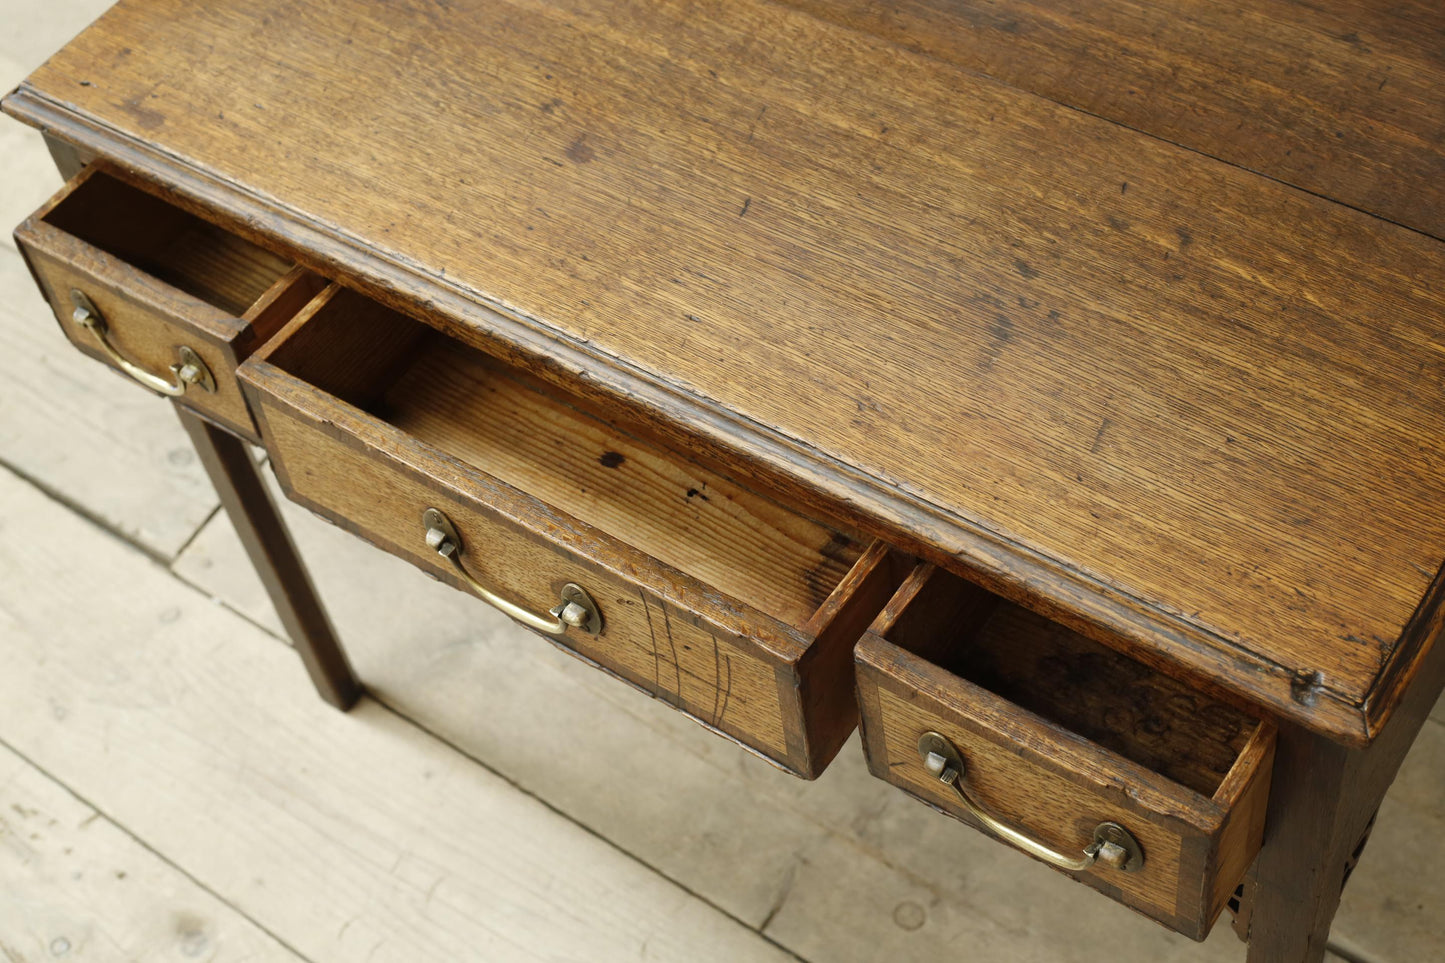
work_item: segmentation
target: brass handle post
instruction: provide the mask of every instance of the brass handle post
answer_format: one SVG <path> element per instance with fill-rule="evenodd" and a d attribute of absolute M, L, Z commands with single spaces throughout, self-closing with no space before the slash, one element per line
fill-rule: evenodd
<path fill-rule="evenodd" d="M 1010 826 L 993 815 L 973 797 L 967 783 L 964 761 L 956 747 L 940 733 L 930 731 L 923 734 L 918 741 L 919 756 L 928 772 L 941 782 L 951 787 L 972 816 L 995 836 L 1056 867 L 1073 872 L 1089 870 L 1097 861 L 1123 872 L 1137 872 L 1144 864 L 1144 855 L 1137 841 L 1129 831 L 1116 822 L 1101 822 L 1095 828 L 1092 841 L 1077 857 L 1062 853 Z"/>
<path fill-rule="evenodd" d="M 170 368 L 174 381 L 154 374 L 135 364 L 121 354 L 109 339 L 108 327 L 103 317 L 88 296 L 77 289 L 71 289 L 70 295 L 73 306 L 72 321 L 78 326 L 90 332 L 94 336 L 102 350 L 117 368 L 142 385 L 160 394 L 170 397 L 182 396 L 193 386 L 208 392 L 215 392 L 215 383 L 210 371 L 201 358 L 189 346 L 179 346 L 177 350 L 180 360 Z"/>
<path fill-rule="evenodd" d="M 470 574 L 462 563 L 463 544 L 459 534 L 449 518 L 438 508 L 427 508 L 422 515 L 427 545 L 450 564 L 475 595 L 515 620 L 542 633 L 557 637 L 562 636 L 571 628 L 593 635 L 599 635 L 603 628 L 603 618 L 596 604 L 586 590 L 574 583 L 567 583 L 560 592 L 558 604 L 549 611 L 548 616 L 539 615 L 503 597 L 481 583 Z"/>

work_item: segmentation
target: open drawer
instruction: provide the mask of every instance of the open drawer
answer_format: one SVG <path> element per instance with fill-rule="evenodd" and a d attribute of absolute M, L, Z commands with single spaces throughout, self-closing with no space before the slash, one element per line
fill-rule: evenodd
<path fill-rule="evenodd" d="M 870 546 L 843 527 L 803 516 L 605 418 L 582 402 L 424 324 L 335 285 L 321 294 L 240 371 L 282 485 L 291 498 L 456 586 L 480 595 L 568 650 L 656 696 L 801 776 L 816 776 L 857 724 L 851 680 L 853 643 L 908 573 L 908 562 L 878 544 Z"/>
<path fill-rule="evenodd" d="M 1275 739 L 1274 726 L 931 565 L 920 565 L 857 645 L 857 674 L 865 750 L 873 774 L 1025 851 L 1187 936 L 1202 940 L 1250 865 L 1261 843 Z"/>
<path fill-rule="evenodd" d="M 67 337 L 82 351 L 120 371 L 151 390 L 177 399 L 211 420 L 255 441 L 258 436 L 235 376 L 235 367 L 323 287 L 326 282 L 280 257 L 101 168 L 92 166 L 75 177 L 53 198 L 15 230 L 15 239 Z"/>

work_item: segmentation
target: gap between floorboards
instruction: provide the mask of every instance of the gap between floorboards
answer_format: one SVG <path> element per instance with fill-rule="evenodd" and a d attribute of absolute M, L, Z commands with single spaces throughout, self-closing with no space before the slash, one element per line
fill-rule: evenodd
<path fill-rule="evenodd" d="M 498 778 L 515 791 L 539 803 L 548 810 L 683 891 L 722 916 L 755 933 L 762 939 L 799 963 L 810 963 L 765 933 L 698 893 L 688 885 L 637 856 L 524 786 L 450 740 L 424 726 L 381 699 L 367 692 L 365 697 L 410 726 Z M 282 645 L 295 650 L 290 640 L 252 618 L 223 599 L 210 593 L 175 571 L 174 566 L 205 526 L 224 512 L 219 504 L 187 539 L 175 558 L 169 560 L 133 540 L 47 486 L 0 460 L 15 476 L 51 501 L 87 522 L 94 528 L 140 553 L 147 560 L 165 569 L 167 575 L 180 585 L 230 612 Z M 149 851 L 173 865 L 106 811 L 49 772 L 46 768 L 17 750 L 0 737 L 0 743 L 90 806 Z M 183 869 L 176 866 L 186 877 L 271 935 L 275 935 L 218 894 L 203 885 Z"/>

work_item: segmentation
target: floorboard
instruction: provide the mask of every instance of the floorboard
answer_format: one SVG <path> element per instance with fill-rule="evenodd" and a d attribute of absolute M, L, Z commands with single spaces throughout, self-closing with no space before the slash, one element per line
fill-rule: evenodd
<path fill-rule="evenodd" d="M 0 123 L 0 156 L 3 160 L 3 176 L 0 181 L 0 245 L 16 251 L 11 230 L 60 187 L 62 182 L 39 132 L 5 118 Z M 0 49 L 0 93 L 10 91 L 28 71 Z"/>
<path fill-rule="evenodd" d="M 704 963 L 787 960 L 788 956 L 765 939 L 371 700 L 343 715 L 315 699 L 294 652 L 8 472 L 0 477 L 0 735 L 7 743 L 214 893 L 309 959 L 388 961 L 674 960 Z"/>
<path fill-rule="evenodd" d="M 57 959 L 87 963 L 140 960 L 150 963 L 181 963 L 201 959 L 219 963 L 266 960 L 281 963 L 302 963 L 297 955 L 9 749 L 0 744 L 0 958 L 12 962 Z"/>

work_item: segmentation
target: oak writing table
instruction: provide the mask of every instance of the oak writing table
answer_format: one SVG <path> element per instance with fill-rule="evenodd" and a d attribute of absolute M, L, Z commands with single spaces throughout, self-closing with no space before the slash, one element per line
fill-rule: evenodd
<path fill-rule="evenodd" d="M 860 720 L 872 772 L 1174 929 L 1200 939 L 1227 906 L 1254 962 L 1319 960 L 1342 887 L 1387 786 L 1445 680 L 1441 565 L 1445 552 L 1445 59 L 1445 14 L 1429 4 L 1216 4 L 853 2 L 323 2 L 127 0 L 109 12 L 4 99 L 5 111 L 43 130 L 70 184 L 16 231 L 27 260 L 74 344 L 175 402 L 323 697 L 346 708 L 360 690 L 244 446 L 263 443 L 288 495 L 801 776 L 818 774 Z"/>

